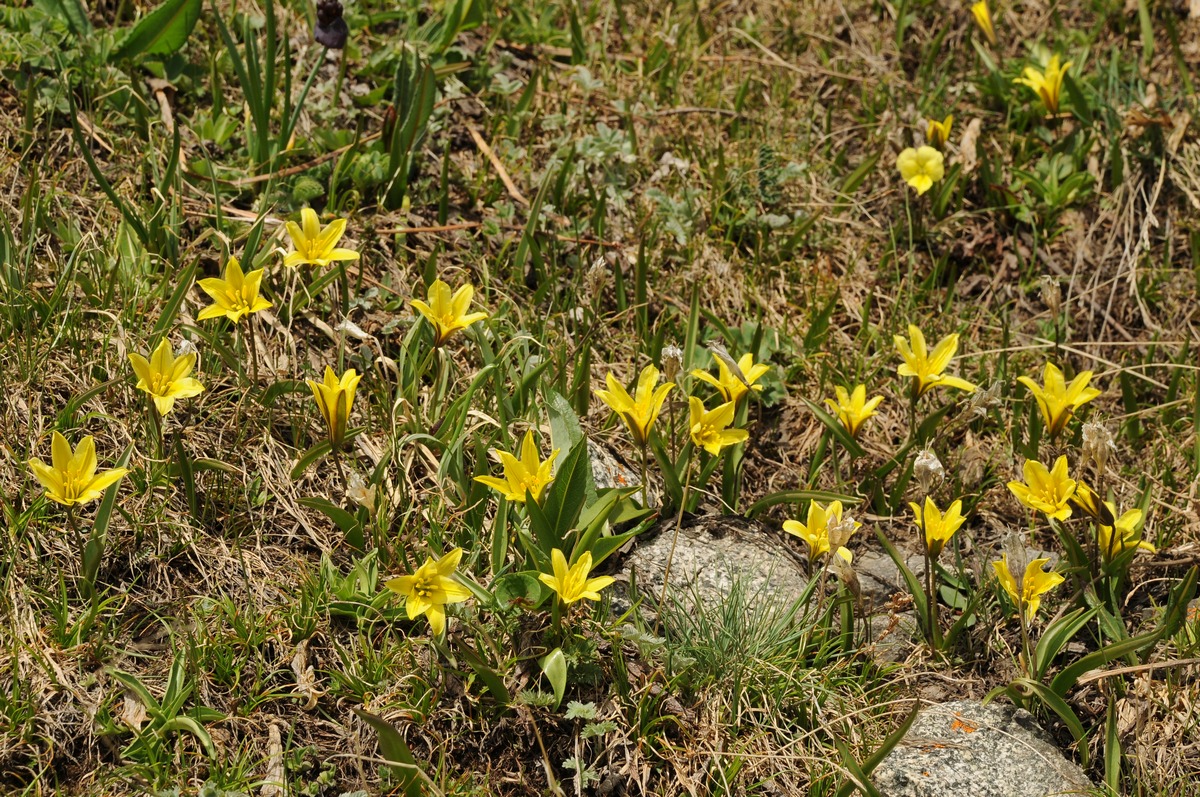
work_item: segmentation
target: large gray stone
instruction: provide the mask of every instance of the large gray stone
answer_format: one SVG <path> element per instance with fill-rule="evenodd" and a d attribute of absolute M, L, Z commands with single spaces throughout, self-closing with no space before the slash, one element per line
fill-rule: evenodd
<path fill-rule="evenodd" d="M 684 517 L 676 543 L 674 517 L 661 523 L 655 537 L 640 542 L 625 559 L 617 582 L 635 582 L 639 591 L 653 604 L 662 592 L 667 560 L 671 559 L 668 598 L 695 608 L 720 606 L 726 603 L 735 585 L 742 590 L 748 606 L 786 606 L 799 599 L 807 582 L 804 560 L 775 533 L 758 523 L 736 516 Z M 619 611 L 625 608 L 617 595 L 613 607 Z M 675 545 L 673 558 L 671 552 L 673 541 Z"/>
<path fill-rule="evenodd" d="M 994 701 L 986 706 L 975 700 L 962 700 L 924 708 L 900 743 L 872 773 L 872 781 L 884 797 L 1042 797 L 1096 794 L 1094 786 L 1076 764 L 1066 759 L 1048 734 L 1027 711 Z"/>

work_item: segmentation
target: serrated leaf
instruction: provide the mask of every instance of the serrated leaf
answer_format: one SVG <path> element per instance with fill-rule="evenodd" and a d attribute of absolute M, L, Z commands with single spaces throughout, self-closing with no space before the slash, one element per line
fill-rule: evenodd
<path fill-rule="evenodd" d="M 597 710 L 595 704 L 591 702 L 586 703 L 582 703 L 578 701 L 571 701 L 568 705 L 568 709 L 564 717 L 569 720 L 578 719 L 594 720 L 597 716 Z"/>

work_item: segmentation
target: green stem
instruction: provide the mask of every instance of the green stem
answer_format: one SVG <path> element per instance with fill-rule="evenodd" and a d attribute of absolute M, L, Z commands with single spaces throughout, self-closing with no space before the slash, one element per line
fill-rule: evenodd
<path fill-rule="evenodd" d="M 690 487 L 692 468 L 689 460 L 685 476 L 685 480 L 680 503 L 676 517 L 672 543 L 664 569 L 663 584 L 659 599 L 655 625 L 655 636 L 659 633 L 662 613 L 669 581 L 669 575 L 678 540 L 679 532 L 685 507 L 687 502 Z"/>

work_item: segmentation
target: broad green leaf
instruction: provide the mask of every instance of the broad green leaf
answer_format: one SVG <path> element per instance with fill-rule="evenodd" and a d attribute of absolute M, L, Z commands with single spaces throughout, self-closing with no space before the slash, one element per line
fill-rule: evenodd
<path fill-rule="evenodd" d="M 561 648 L 556 648 L 543 658 L 539 663 L 543 672 L 551 683 L 555 696 L 555 710 L 561 705 L 565 692 L 568 668 L 564 655 Z"/>
<path fill-rule="evenodd" d="M 134 58 L 141 55 L 163 56 L 172 54 L 181 49 L 195 26 L 202 10 L 202 0 L 168 0 L 134 24 L 125 37 L 110 56 L 110 63 Z"/>
<path fill-rule="evenodd" d="M 383 718 L 354 707 L 354 713 L 376 730 L 379 738 L 380 748 L 384 758 L 393 764 L 392 769 L 393 775 L 397 780 L 399 789 L 408 797 L 422 797 L 424 793 L 424 785 L 427 778 L 421 770 L 403 737 L 395 727 Z"/>

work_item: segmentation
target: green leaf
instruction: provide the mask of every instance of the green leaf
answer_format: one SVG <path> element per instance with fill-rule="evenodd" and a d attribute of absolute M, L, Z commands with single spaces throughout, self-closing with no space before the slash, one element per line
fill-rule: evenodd
<path fill-rule="evenodd" d="M 925 627 L 928 623 L 927 599 L 923 587 L 903 558 L 878 526 L 874 526 L 876 537 L 897 566 L 911 594 L 919 623 L 928 637 L 930 630 Z"/>
<path fill-rule="evenodd" d="M 1009 688 L 1014 689 L 1020 694 L 1032 694 L 1038 697 L 1044 705 L 1056 713 L 1070 731 L 1075 742 L 1082 766 L 1087 767 L 1088 759 L 1088 746 L 1086 742 L 1086 732 L 1080 720 L 1074 712 L 1058 693 L 1040 682 L 1022 678 L 1016 680 L 1010 684 Z"/>
<path fill-rule="evenodd" d="M 34 6 L 45 12 L 50 16 L 66 20 L 69 29 L 76 37 L 92 33 L 92 27 L 88 15 L 86 7 L 81 0 L 35 0 Z"/>
<path fill-rule="evenodd" d="M 813 413 L 829 430 L 833 435 L 855 459 L 862 456 L 866 453 L 838 419 L 828 413 L 820 405 L 802 397 L 803 402 Z"/>
<path fill-rule="evenodd" d="M 164 731 L 187 731 L 197 738 L 210 758 L 216 759 L 216 750 L 212 738 L 200 723 L 191 717 L 183 716 L 178 716 L 166 721 L 162 727 Z"/>
<path fill-rule="evenodd" d="M 804 489 L 782 491 L 770 494 L 756 502 L 746 511 L 747 517 L 752 518 L 769 508 L 781 504 L 797 504 L 807 501 L 818 501 L 824 503 L 839 501 L 848 506 L 857 505 L 861 500 L 854 496 L 827 491 Z"/>
<path fill-rule="evenodd" d="M 1141 635 L 1111 643 L 1100 649 L 1082 657 L 1061 670 L 1051 681 L 1049 688 L 1057 697 L 1065 697 L 1067 693 L 1084 673 L 1102 667 L 1113 660 L 1139 650 L 1145 645 L 1152 644 L 1160 637 L 1162 628 Z"/>
<path fill-rule="evenodd" d="M 299 459 L 289 474 L 294 481 L 300 479 L 308 468 L 318 459 L 330 453 L 333 448 L 327 439 L 307 450 Z M 355 437 L 363 432 L 366 427 L 357 427 L 346 431 L 343 446 Z"/>
<path fill-rule="evenodd" d="M 362 526 L 352 513 L 336 505 L 324 498 L 312 496 L 299 498 L 298 503 L 321 512 L 327 516 L 344 534 L 348 543 L 360 551 L 365 549 L 365 543 Z"/>
<path fill-rule="evenodd" d="M 150 337 L 149 341 L 155 341 L 161 338 L 171 327 L 186 296 L 192 287 L 199 262 L 195 260 L 175 278 L 177 282 L 175 288 L 170 297 L 160 312 L 158 320 Z"/>
<path fill-rule="evenodd" d="M 195 26 L 202 10 L 202 0 L 168 0 L 135 24 L 110 56 L 110 63 L 134 58 L 140 55 L 164 56 L 172 54 L 181 49 Z"/>
<path fill-rule="evenodd" d="M 1092 620 L 1096 613 L 1096 609 L 1087 610 L 1081 608 L 1059 619 L 1046 628 L 1036 646 L 1034 653 L 1034 674 L 1039 678 L 1045 674 L 1047 668 L 1053 660 L 1085 625 Z"/>
<path fill-rule="evenodd" d="M 305 380 L 281 380 L 273 383 L 264 390 L 259 398 L 259 403 L 264 407 L 271 408 L 279 398 L 286 394 L 295 393 L 311 394 L 311 389 Z"/>
<path fill-rule="evenodd" d="M 556 648 L 539 661 L 542 670 L 550 682 L 555 694 L 554 707 L 556 711 L 561 704 L 565 693 L 567 677 L 567 664 L 561 648 Z"/>
<path fill-rule="evenodd" d="M 498 577 L 493 584 L 493 591 L 496 603 L 503 608 L 519 605 L 527 609 L 536 609 L 544 600 L 547 595 L 547 591 L 539 580 L 537 571 L 510 573 Z"/>
<path fill-rule="evenodd" d="M 502 706 L 507 706 L 511 701 L 511 696 L 504 683 L 502 676 L 484 662 L 475 652 L 464 644 L 458 648 L 459 655 L 471 668 L 483 683 L 494 699 Z"/>
<path fill-rule="evenodd" d="M 380 748 L 384 758 L 393 764 L 392 772 L 398 783 L 399 789 L 408 797 L 421 797 L 424 793 L 424 784 L 428 779 L 420 769 L 401 733 L 390 723 L 383 718 L 354 707 L 354 713 L 376 730 L 379 738 Z"/>
<path fill-rule="evenodd" d="M 546 496 L 544 511 L 555 539 L 563 540 L 579 518 L 585 500 L 587 483 L 590 476 L 590 465 L 586 444 L 579 444 L 569 452 L 559 468 Z"/>

